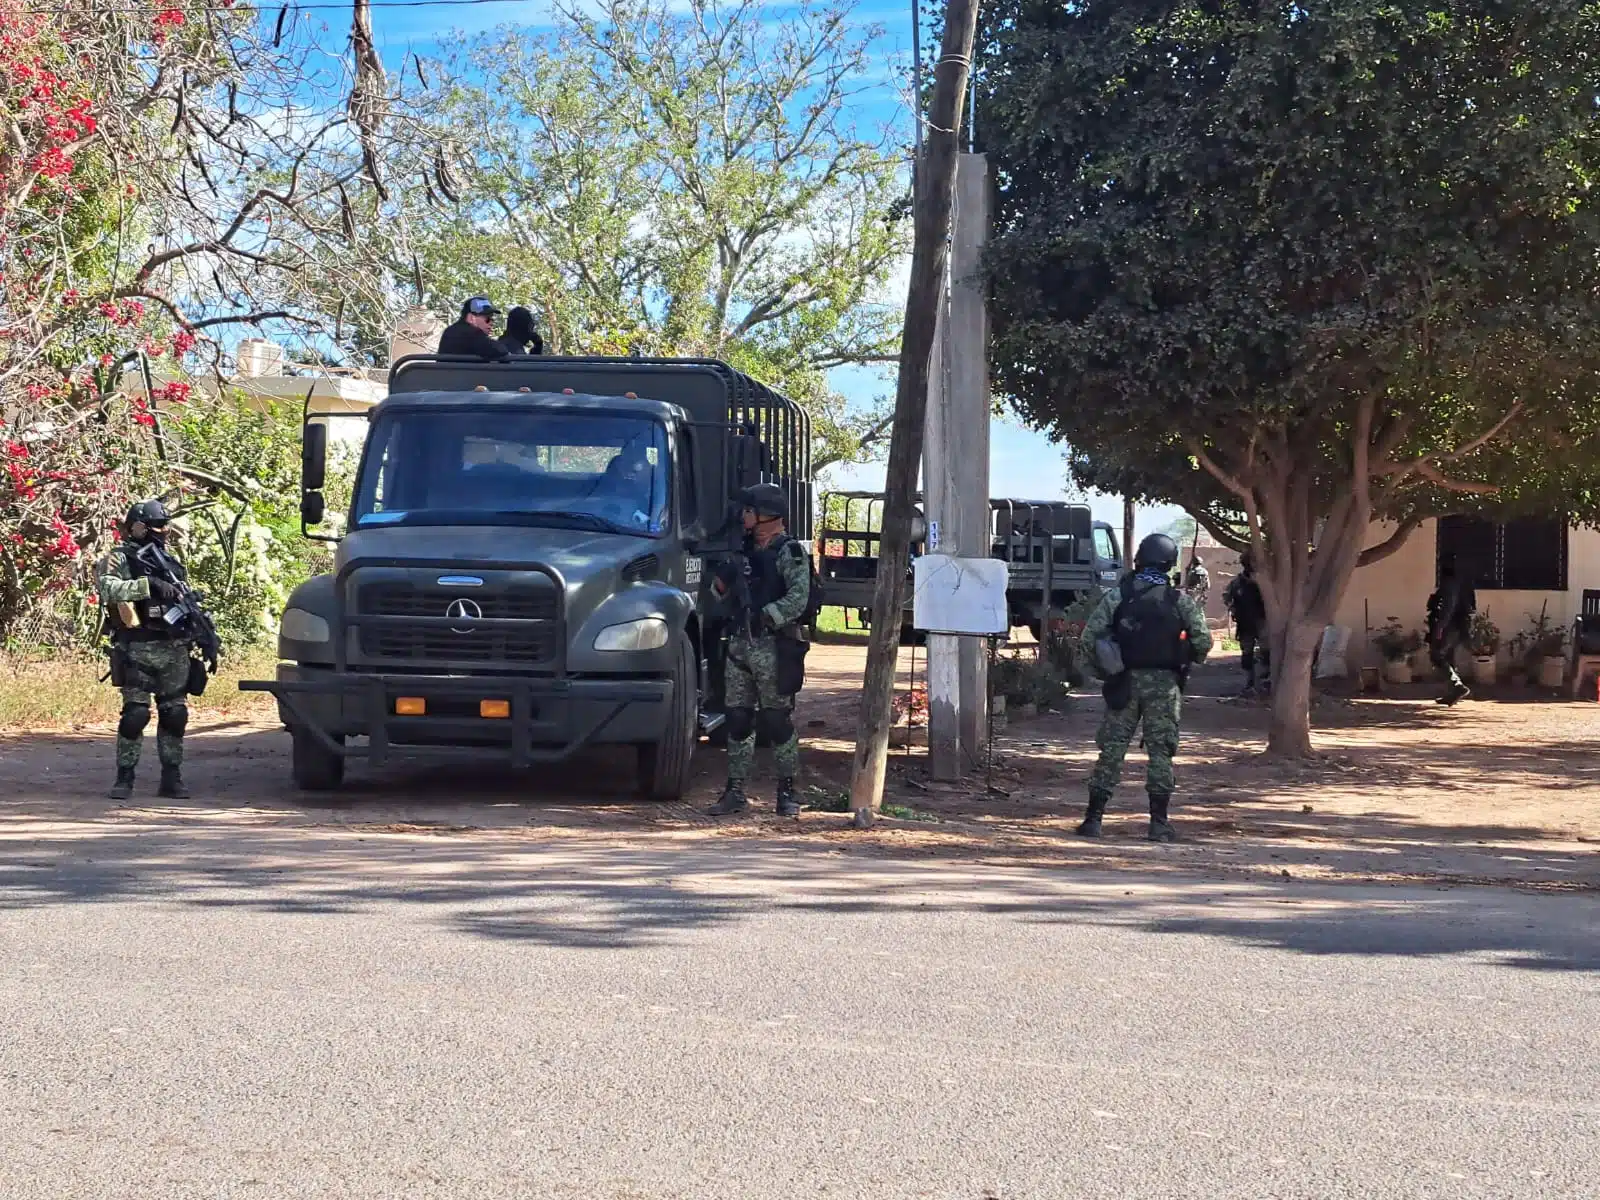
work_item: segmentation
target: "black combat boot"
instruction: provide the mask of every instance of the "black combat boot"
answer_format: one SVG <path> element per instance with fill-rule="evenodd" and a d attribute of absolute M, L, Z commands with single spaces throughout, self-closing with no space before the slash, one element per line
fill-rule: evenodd
<path fill-rule="evenodd" d="M 127 800 L 132 796 L 135 780 L 135 769 L 131 767 L 118 767 L 115 781 L 108 793 L 108 798 L 119 801 Z"/>
<path fill-rule="evenodd" d="M 1461 700 L 1470 695 L 1470 689 L 1459 678 L 1449 683 L 1445 694 L 1436 700 L 1436 704 L 1443 706 L 1453 706 Z"/>
<path fill-rule="evenodd" d="M 776 801 L 776 813 L 781 817 L 799 817 L 801 809 L 801 805 L 795 793 L 795 782 L 792 777 L 779 779 L 777 788 Z"/>
<path fill-rule="evenodd" d="M 1150 840 L 1158 842 L 1175 842 L 1178 835 L 1168 819 L 1170 795 L 1165 793 L 1149 792 L 1150 826 L 1148 836 Z"/>
<path fill-rule="evenodd" d="M 174 766 L 163 766 L 157 795 L 163 798 L 178 799 L 188 799 L 191 794 L 182 781 L 181 768 Z"/>
<path fill-rule="evenodd" d="M 748 801 L 743 788 L 743 782 L 729 780 L 718 802 L 707 811 L 714 816 L 733 815 L 744 811 L 748 806 Z"/>
<path fill-rule="evenodd" d="M 1075 831 L 1078 836 L 1094 838 L 1102 836 L 1102 819 L 1111 798 L 1108 792 L 1091 791 L 1085 817 Z"/>

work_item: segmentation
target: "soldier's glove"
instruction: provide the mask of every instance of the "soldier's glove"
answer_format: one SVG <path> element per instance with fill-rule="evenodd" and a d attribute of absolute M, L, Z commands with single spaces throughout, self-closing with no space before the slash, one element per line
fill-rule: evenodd
<path fill-rule="evenodd" d="M 153 598 L 166 602 L 175 602 L 183 595 L 181 589 L 167 580 L 151 576 L 148 580 L 150 593 Z"/>

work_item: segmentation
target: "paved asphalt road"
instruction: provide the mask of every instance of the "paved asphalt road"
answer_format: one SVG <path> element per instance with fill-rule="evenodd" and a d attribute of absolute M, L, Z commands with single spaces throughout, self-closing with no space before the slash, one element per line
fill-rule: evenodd
<path fill-rule="evenodd" d="M 1590 1197 L 1600 1194 L 1600 907 L 1592 896 L 1537 896 L 1482 889 L 1277 887 L 873 858 L 751 841 L 618 844 L 588 837 L 535 840 L 479 834 L 425 837 L 300 829 L 106 823 L 0 842 L 0 1196 L 29 1198 L 392 1197 L 774 1198 L 821 1197 Z"/>

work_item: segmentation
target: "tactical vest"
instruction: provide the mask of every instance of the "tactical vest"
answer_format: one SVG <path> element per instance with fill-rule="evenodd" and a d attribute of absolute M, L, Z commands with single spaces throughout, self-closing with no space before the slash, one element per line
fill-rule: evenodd
<path fill-rule="evenodd" d="M 1178 592 L 1170 586 L 1146 583 L 1130 576 L 1120 586 L 1122 596 L 1113 620 L 1113 634 L 1128 669 L 1163 669 L 1179 671 L 1191 665 L 1187 629 L 1179 607 Z"/>
<path fill-rule="evenodd" d="M 788 587 L 779 569 L 778 553 L 792 540 L 785 535 L 779 535 L 763 548 L 756 548 L 753 542 L 744 559 L 751 609 L 758 613 L 769 604 L 779 601 L 787 594 Z"/>
<path fill-rule="evenodd" d="M 105 604 L 104 619 L 107 631 L 115 641 L 158 641 L 173 640 L 179 635 L 163 618 L 168 605 L 153 597 L 145 599 L 129 602 L 137 614 L 139 624 L 131 626 L 124 623 L 117 604 Z M 119 544 L 110 552 L 124 559 L 132 578 L 146 577 L 147 573 L 134 551 L 124 544 Z"/>

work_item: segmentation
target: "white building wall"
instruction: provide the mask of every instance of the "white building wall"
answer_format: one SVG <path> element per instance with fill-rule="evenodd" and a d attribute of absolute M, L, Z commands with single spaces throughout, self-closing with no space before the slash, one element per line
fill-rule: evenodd
<path fill-rule="evenodd" d="M 1398 552 L 1379 562 L 1356 571 L 1337 610 L 1335 623 L 1352 629 L 1352 659 L 1370 665 L 1378 660 L 1370 651 L 1362 658 L 1364 624 L 1369 613 L 1372 632 L 1396 616 L 1407 628 L 1424 629 L 1426 601 L 1435 584 L 1436 522 L 1430 521 L 1414 532 Z M 1558 627 L 1569 627 L 1579 611 L 1583 589 L 1600 589 L 1600 530 L 1574 526 L 1568 533 L 1568 591 L 1537 591 L 1480 590 L 1477 594 L 1478 610 L 1488 612 L 1502 632 L 1502 644 L 1527 627 L 1545 605 L 1549 620 Z M 1392 533 L 1393 525 L 1374 524 L 1364 544 L 1373 546 Z"/>

